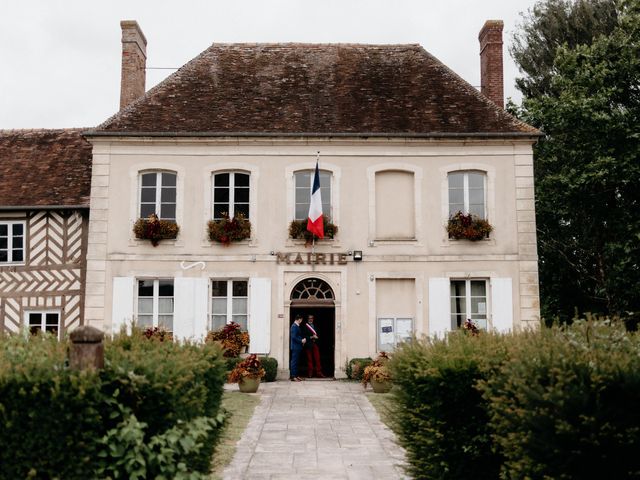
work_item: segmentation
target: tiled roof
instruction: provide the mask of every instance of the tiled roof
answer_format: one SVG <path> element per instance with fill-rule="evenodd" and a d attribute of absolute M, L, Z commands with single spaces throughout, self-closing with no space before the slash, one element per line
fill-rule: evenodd
<path fill-rule="evenodd" d="M 90 194 L 92 147 L 81 135 L 82 129 L 66 129 L 62 130 L 0 130 L 0 208 L 14 206 L 18 207 L 35 206 L 77 206 L 88 207 Z"/>
<path fill-rule="evenodd" d="M 519 121 L 495 105 L 419 45 L 271 44 L 214 44 L 143 96 L 98 127 L 95 132 L 178 134 L 198 133 L 237 134 L 249 133 L 260 134 L 410 134 L 420 135 L 495 134 L 538 135 L 537 130 Z"/>

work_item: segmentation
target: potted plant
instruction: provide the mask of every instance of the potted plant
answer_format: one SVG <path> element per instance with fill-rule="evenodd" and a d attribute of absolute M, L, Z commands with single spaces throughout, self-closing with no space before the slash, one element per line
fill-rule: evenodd
<path fill-rule="evenodd" d="M 236 214 L 232 219 L 226 212 L 222 214 L 222 218 L 217 220 L 212 220 L 208 222 L 209 240 L 221 243 L 226 246 L 233 242 L 241 241 L 251 237 L 251 224 L 247 218 L 241 213 Z"/>
<path fill-rule="evenodd" d="M 307 219 L 303 220 L 293 220 L 289 225 L 289 238 L 294 239 L 305 239 L 305 245 L 311 244 L 314 239 L 318 241 L 318 237 L 307 230 Z M 327 238 L 333 239 L 338 232 L 338 228 L 335 224 L 331 223 L 327 215 L 323 215 L 324 234 L 326 239 Z"/>
<path fill-rule="evenodd" d="M 382 351 L 374 361 L 369 366 L 365 367 L 362 380 L 365 390 L 368 383 L 370 383 L 374 392 L 377 393 L 385 393 L 389 392 L 392 386 L 392 379 L 387 364 L 390 358 L 386 352 Z"/>
<path fill-rule="evenodd" d="M 240 391 L 246 393 L 254 393 L 257 391 L 260 384 L 260 380 L 265 376 L 265 371 L 259 358 L 255 354 L 251 354 L 245 359 L 236 365 L 234 369 L 229 373 L 228 380 L 229 383 L 238 383 Z"/>
<path fill-rule="evenodd" d="M 248 332 L 242 331 L 241 326 L 237 323 L 231 322 L 220 329 L 208 332 L 205 341 L 210 342 L 216 341 L 220 343 L 224 349 L 224 356 L 228 358 L 238 357 L 249 345 L 249 336 Z"/>
<path fill-rule="evenodd" d="M 450 217 L 446 228 L 450 239 L 464 239 L 474 241 L 481 240 L 487 238 L 493 229 L 487 220 L 481 218 L 475 215 L 466 214 L 460 211 Z"/>
<path fill-rule="evenodd" d="M 133 228 L 134 235 L 138 239 L 143 239 L 150 240 L 153 246 L 157 246 L 160 240 L 167 239 L 176 239 L 180 228 L 175 222 L 161 219 L 155 213 L 146 218 L 141 218 L 136 221 Z"/>

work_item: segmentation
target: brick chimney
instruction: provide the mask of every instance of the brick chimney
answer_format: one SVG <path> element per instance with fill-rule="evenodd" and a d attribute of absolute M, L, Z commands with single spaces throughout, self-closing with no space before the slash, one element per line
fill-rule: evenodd
<path fill-rule="evenodd" d="M 147 41 L 138 24 L 135 20 L 124 20 L 120 22 L 122 33 L 122 62 L 121 85 L 120 110 L 122 109 L 145 93 L 146 67 L 146 47 Z"/>
<path fill-rule="evenodd" d="M 503 26 L 503 21 L 499 20 L 487 20 L 479 33 L 481 72 L 481 92 L 501 108 L 504 108 L 503 66 L 503 42 L 502 38 Z"/>

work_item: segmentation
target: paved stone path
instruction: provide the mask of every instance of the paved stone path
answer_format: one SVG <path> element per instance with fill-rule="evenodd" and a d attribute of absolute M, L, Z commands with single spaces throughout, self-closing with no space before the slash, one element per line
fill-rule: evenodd
<path fill-rule="evenodd" d="M 261 401 L 240 440 L 234 458 L 222 475 L 225 480 L 249 479 L 254 480 L 336 480 L 407 479 L 401 468 L 404 458 L 404 450 L 395 444 L 395 436 L 380 420 L 378 415 L 366 397 L 360 384 L 341 381 L 309 381 L 301 382 L 280 381 L 260 384 Z"/>

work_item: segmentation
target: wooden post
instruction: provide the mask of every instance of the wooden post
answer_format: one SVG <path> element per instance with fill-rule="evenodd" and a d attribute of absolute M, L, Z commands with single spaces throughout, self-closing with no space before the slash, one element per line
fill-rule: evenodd
<path fill-rule="evenodd" d="M 71 369 L 80 370 L 92 368 L 101 369 L 104 367 L 104 346 L 103 341 L 104 337 L 104 333 L 100 330 L 94 327 L 85 325 L 77 328 L 70 333 L 71 346 L 69 356 L 69 364 Z"/>

